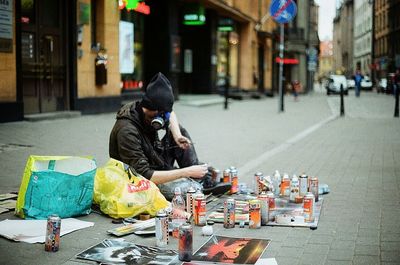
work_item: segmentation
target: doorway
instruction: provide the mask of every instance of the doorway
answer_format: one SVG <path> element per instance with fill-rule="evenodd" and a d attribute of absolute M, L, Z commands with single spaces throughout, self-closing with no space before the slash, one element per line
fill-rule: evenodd
<path fill-rule="evenodd" d="M 20 43 L 20 71 L 24 108 L 24 114 L 32 114 L 58 111 L 62 111 L 68 108 L 68 94 L 66 83 L 67 55 L 66 28 L 66 17 L 67 4 L 65 0 L 18 0 L 21 8 L 20 12 L 21 32 L 19 41 Z"/>

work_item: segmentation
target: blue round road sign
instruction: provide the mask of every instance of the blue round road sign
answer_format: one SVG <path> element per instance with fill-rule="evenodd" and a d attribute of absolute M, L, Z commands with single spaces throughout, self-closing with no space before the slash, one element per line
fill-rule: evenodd
<path fill-rule="evenodd" d="M 270 13 L 274 20 L 279 23 L 287 23 L 291 21 L 296 15 L 297 11 L 297 7 L 295 2 L 293 1 L 295 0 L 273 0 L 270 6 Z"/>

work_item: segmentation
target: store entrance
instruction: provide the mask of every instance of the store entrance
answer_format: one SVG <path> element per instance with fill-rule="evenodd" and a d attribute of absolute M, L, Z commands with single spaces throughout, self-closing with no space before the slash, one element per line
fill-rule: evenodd
<path fill-rule="evenodd" d="M 20 46 L 21 58 L 20 62 L 21 68 L 20 73 L 22 86 L 24 107 L 24 114 L 42 113 L 46 112 L 61 111 L 67 109 L 66 72 L 66 58 L 67 45 L 65 40 L 66 26 L 66 2 L 63 0 L 20 0 L 21 14 L 20 18 L 21 24 Z"/>

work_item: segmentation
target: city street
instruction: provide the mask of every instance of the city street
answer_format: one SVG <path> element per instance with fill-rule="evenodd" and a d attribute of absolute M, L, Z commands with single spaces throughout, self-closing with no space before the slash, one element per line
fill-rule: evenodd
<path fill-rule="evenodd" d="M 345 116 L 340 118 L 340 97 L 336 95 L 326 96 L 325 90 L 317 89 L 312 94 L 299 96 L 298 102 L 290 95 L 285 96 L 285 112 L 278 114 L 278 98 L 246 99 L 241 101 L 231 100 L 227 111 L 223 109 L 223 104 L 192 106 L 183 102 L 196 101 L 196 95 L 184 96 L 174 105 L 179 121 L 190 133 L 200 159 L 222 170 L 233 165 L 239 169 L 239 181 L 251 186 L 253 174 L 258 170 L 269 176 L 276 170 L 291 175 L 305 173 L 311 176 L 318 176 L 320 183 L 329 184 L 330 192 L 324 198 L 318 229 L 282 227 L 262 227 L 259 231 L 246 228 L 224 229 L 221 224 L 214 224 L 214 232 L 219 235 L 263 238 L 272 240 L 263 257 L 275 257 L 279 265 L 312 264 L 400 264 L 400 119 L 393 117 L 395 97 L 371 92 L 362 92 L 360 98 L 356 98 L 352 89 L 345 98 Z M 100 168 L 108 159 L 108 138 L 115 119 L 115 113 L 88 115 L 75 118 L 31 122 L 25 121 L 0 124 L 0 194 L 18 191 L 28 155 L 66 155 L 93 156 Z M 4 238 L 0 239 L 1 264 L 8 265 L 38 264 L 62 264 L 71 265 L 96 263 L 74 258 L 76 254 L 106 238 L 113 238 L 105 231 L 121 225 L 111 223 L 111 218 L 95 213 L 77 219 L 95 222 L 94 226 L 61 237 L 59 251 L 55 253 L 44 252 L 44 244 L 32 244 L 13 242 Z M 155 238 L 130 235 L 124 239 L 137 243 L 154 246 Z M 208 239 L 200 235 L 200 229 L 195 227 L 194 251 Z M 0 220 L 17 219 L 12 212 L 0 214 Z M 177 240 L 172 238 L 169 248 L 177 250 Z"/>

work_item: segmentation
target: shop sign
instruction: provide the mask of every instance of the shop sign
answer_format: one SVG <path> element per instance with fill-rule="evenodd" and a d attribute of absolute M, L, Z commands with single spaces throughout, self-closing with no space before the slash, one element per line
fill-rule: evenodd
<path fill-rule="evenodd" d="M 294 65 L 299 64 L 299 60 L 294 58 L 283 58 L 283 64 L 285 64 Z M 281 58 L 280 57 L 276 57 L 275 60 L 276 63 L 280 63 L 281 62 Z"/>
<path fill-rule="evenodd" d="M 184 25 L 204 25 L 206 20 L 205 14 L 205 10 L 204 6 L 201 5 L 196 3 L 192 3 L 184 7 L 183 22 Z"/>
<path fill-rule="evenodd" d="M 220 18 L 218 21 L 218 31 L 225 32 L 230 32 L 234 30 L 234 21 L 232 19 L 228 18 Z"/>

